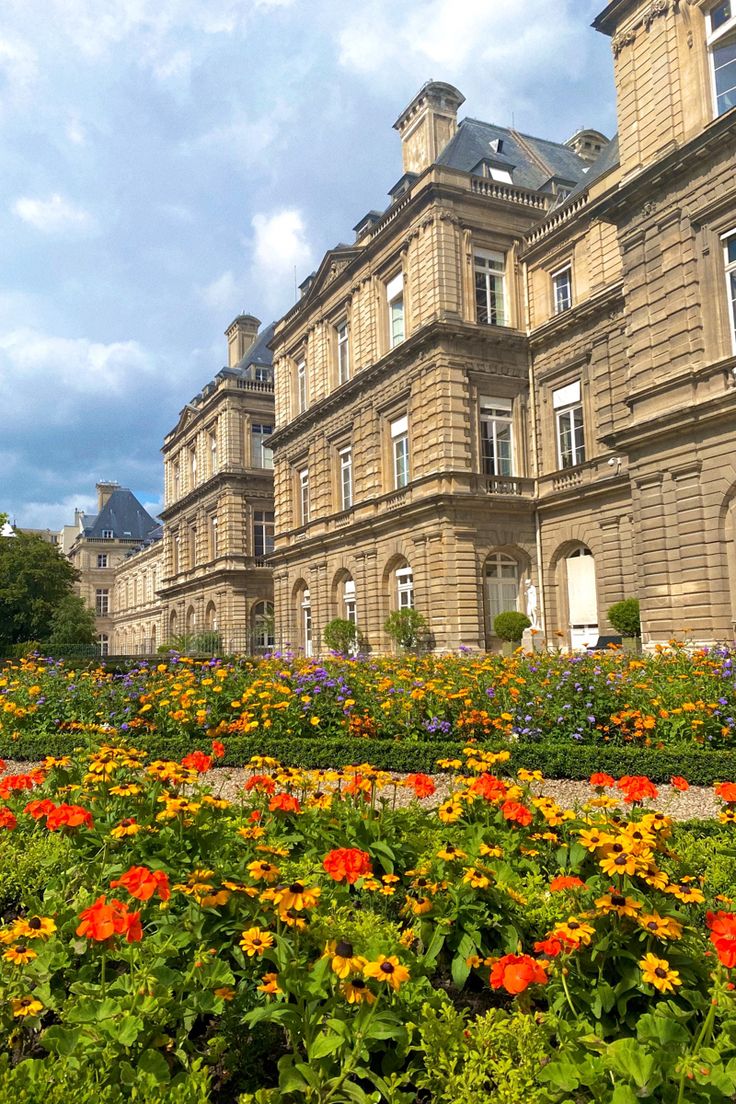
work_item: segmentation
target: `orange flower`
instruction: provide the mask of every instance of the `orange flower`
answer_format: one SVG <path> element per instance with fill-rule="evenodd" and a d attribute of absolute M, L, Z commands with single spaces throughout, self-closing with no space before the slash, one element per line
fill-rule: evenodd
<path fill-rule="evenodd" d="M 506 795 L 508 788 L 506 784 L 501 780 L 490 774 L 485 773 L 478 776 L 472 783 L 470 787 L 471 792 L 477 794 L 490 802 L 496 802 L 502 800 Z"/>
<path fill-rule="evenodd" d="M 224 745 L 221 741 L 217 740 L 213 740 L 211 745 L 213 757 L 219 759 L 225 757 L 225 749 Z"/>
<path fill-rule="evenodd" d="M 292 812 L 297 813 L 301 813 L 301 806 L 299 800 L 292 795 L 287 793 L 280 793 L 271 798 L 269 805 L 269 811 L 278 811 L 287 813 Z"/>
<path fill-rule="evenodd" d="M 47 816 L 52 811 L 56 808 L 55 803 L 48 799 L 33 799 L 24 807 L 24 812 L 37 820 Z"/>
<path fill-rule="evenodd" d="M 68 804 L 61 804 L 50 811 L 47 816 L 46 827 L 50 830 L 55 831 L 62 827 L 75 827 L 83 825 L 89 828 L 93 828 L 93 820 L 90 812 L 79 806 Z"/>
<path fill-rule="evenodd" d="M 101 942 L 115 935 L 125 934 L 128 943 L 139 941 L 142 937 L 139 912 L 131 913 L 126 904 L 112 898 L 108 904 L 104 895 L 80 914 L 81 922 L 76 930 L 76 934 Z"/>
<path fill-rule="evenodd" d="M 584 882 L 577 876 L 566 876 L 562 875 L 555 878 L 550 881 L 549 888 L 551 892 L 559 892 L 568 889 L 577 888 L 583 886 Z"/>
<path fill-rule="evenodd" d="M 706 917 L 706 923 L 711 933 L 710 938 L 716 950 L 718 957 L 722 964 L 729 968 L 736 966 L 736 914 L 721 911 L 717 913 L 707 912 Z"/>
<path fill-rule="evenodd" d="M 715 793 L 727 804 L 736 804 L 736 784 L 731 782 L 726 782 L 724 783 L 720 783 L 715 786 Z"/>
<path fill-rule="evenodd" d="M 111 888 L 121 887 L 127 889 L 131 896 L 142 901 L 148 901 L 155 893 L 164 901 L 171 897 L 168 878 L 164 872 L 159 870 L 153 871 L 144 866 L 133 866 L 119 878 L 110 883 Z"/>
<path fill-rule="evenodd" d="M 323 867 L 333 880 L 338 882 L 343 880 L 350 884 L 354 884 L 358 878 L 372 873 L 371 859 L 367 852 L 352 848 L 334 849 L 326 855 L 323 861 Z"/>
<path fill-rule="evenodd" d="M 0 809 L 0 828 L 5 828 L 12 831 L 17 825 L 17 820 L 14 814 L 9 808 L 2 806 Z"/>
<path fill-rule="evenodd" d="M 518 802 L 509 800 L 505 802 L 501 807 L 501 811 L 504 819 L 517 823 L 524 826 L 529 825 L 533 819 L 531 811 L 525 806 Z"/>
<path fill-rule="evenodd" d="M 644 776 L 624 776 L 617 781 L 617 787 L 624 795 L 625 802 L 633 804 L 648 799 L 657 798 L 658 792 L 651 780 Z"/>
<path fill-rule="evenodd" d="M 670 780 L 671 786 L 679 791 L 684 792 L 689 789 L 689 784 L 685 778 L 681 776 L 672 776 Z"/>
<path fill-rule="evenodd" d="M 208 756 L 199 749 L 183 757 L 181 761 L 183 767 L 194 770 L 198 773 L 202 774 L 207 772 L 211 769 L 213 761 L 212 756 Z"/>
<path fill-rule="evenodd" d="M 535 952 L 543 954 L 551 958 L 557 957 L 565 949 L 573 945 L 557 937 L 551 936 L 544 940 L 535 943 L 534 948 Z"/>
<path fill-rule="evenodd" d="M 275 780 L 271 776 L 263 774 L 254 774 L 245 783 L 244 788 L 247 793 L 253 790 L 262 790 L 269 794 L 273 794 L 275 790 L 276 786 Z"/>
<path fill-rule="evenodd" d="M 588 782 L 591 786 L 603 788 L 612 788 L 615 784 L 615 779 L 611 776 L 603 772 L 592 773 Z"/>
<path fill-rule="evenodd" d="M 406 777 L 405 784 L 414 790 L 416 798 L 423 798 L 428 797 L 434 794 L 436 788 L 432 778 L 425 774 L 417 773 L 419 774 L 410 774 Z"/>
<path fill-rule="evenodd" d="M 546 971 L 542 963 L 528 955 L 520 955 L 508 954 L 497 960 L 491 970 L 490 981 L 491 987 L 495 989 L 503 988 L 512 995 L 516 995 L 524 991 L 532 984 L 545 984 L 548 980 Z"/>

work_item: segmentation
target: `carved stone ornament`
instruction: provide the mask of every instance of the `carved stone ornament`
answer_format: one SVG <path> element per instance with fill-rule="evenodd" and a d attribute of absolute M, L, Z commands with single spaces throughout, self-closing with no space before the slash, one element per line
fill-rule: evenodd
<path fill-rule="evenodd" d="M 642 16 L 639 22 L 625 31 L 617 33 L 612 40 L 612 48 L 615 58 L 619 55 L 625 46 L 632 44 L 636 39 L 638 30 L 642 26 L 648 31 L 655 19 L 668 13 L 671 6 L 677 8 L 677 0 L 653 0 Z"/>
<path fill-rule="evenodd" d="M 612 47 L 615 58 L 619 55 L 625 46 L 632 44 L 636 38 L 636 29 L 631 29 L 625 32 L 618 32 L 612 39 Z"/>
<path fill-rule="evenodd" d="M 333 261 L 331 265 L 325 282 L 328 284 L 335 280 L 346 267 L 349 262 L 346 259 L 341 261 Z"/>
<path fill-rule="evenodd" d="M 656 17 L 667 14 L 670 7 L 670 0 L 653 0 L 653 2 L 643 16 L 643 23 L 647 31 Z"/>

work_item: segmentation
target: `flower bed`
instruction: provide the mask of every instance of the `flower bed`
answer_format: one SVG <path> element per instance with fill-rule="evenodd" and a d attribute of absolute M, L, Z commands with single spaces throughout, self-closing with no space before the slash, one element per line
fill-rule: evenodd
<path fill-rule="evenodd" d="M 712 877 L 704 856 L 729 855 L 736 812 L 736 784 L 719 784 L 720 822 L 705 829 L 700 852 L 697 833 L 678 835 L 667 815 L 640 808 L 657 790 L 645 776 L 593 777 L 599 795 L 579 814 L 544 797 L 541 778 L 524 770 L 514 781 L 500 777 L 508 755 L 468 748 L 444 769 L 456 772 L 456 786 L 439 808 L 395 807 L 396 781 L 371 766 L 308 773 L 257 757 L 238 801 L 228 803 L 208 786 L 214 764 L 227 750 L 215 739 L 211 752 L 192 751 L 179 762 L 152 759 L 133 747 L 106 746 L 74 759 L 49 758 L 39 770 L 0 779 L 2 837 L 36 850 L 45 839 L 57 849 L 44 890 L 28 889 L 0 929 L 0 1017 L 9 1056 L 0 1065 L 2 1097 L 33 1100 L 128 1100 L 264 1104 L 431 1101 L 566 1104 L 729 1100 L 736 1091 L 736 918 L 730 897 L 734 871 Z M 432 793 L 432 780 L 417 771 L 402 782 L 418 799 Z M 613 791 L 627 802 L 624 816 L 613 810 Z"/>

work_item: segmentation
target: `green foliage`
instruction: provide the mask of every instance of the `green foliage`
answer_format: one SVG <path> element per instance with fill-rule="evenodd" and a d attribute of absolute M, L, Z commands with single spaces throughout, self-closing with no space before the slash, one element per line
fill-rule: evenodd
<path fill-rule="evenodd" d="M 616 603 L 609 608 L 607 616 L 614 629 L 623 637 L 641 637 L 640 608 L 639 599 L 629 598 Z"/>
<path fill-rule="evenodd" d="M 0 539 L 0 651 L 22 641 L 39 640 L 46 643 L 50 636 L 53 616 L 62 601 L 71 594 L 74 582 L 79 578 L 79 574 L 55 546 L 35 536 L 17 534 L 15 538 Z"/>
<path fill-rule="evenodd" d="M 525 614 L 515 611 L 505 611 L 494 618 L 494 634 L 504 642 L 520 643 L 525 629 L 531 627 L 531 621 Z"/>
<path fill-rule="evenodd" d="M 181 654 L 203 656 L 214 656 L 222 653 L 222 639 L 220 633 L 214 630 L 208 630 L 197 633 L 187 633 L 177 636 L 169 643 L 160 646 L 157 651 L 162 654 L 175 651 Z"/>
<path fill-rule="evenodd" d="M 342 655 L 350 655 L 357 651 L 359 644 L 359 633 L 355 623 L 347 619 L 335 618 L 325 625 L 322 636 L 325 646 L 332 651 Z"/>
<path fill-rule="evenodd" d="M 210 1104 L 209 1073 L 197 1062 L 191 1070 L 179 1075 L 173 1082 L 161 1083 L 156 1076 L 141 1069 L 135 1069 L 128 1063 L 116 1065 L 101 1052 L 91 1062 L 57 1055 L 44 1059 L 28 1059 L 11 1069 L 7 1056 L 0 1057 L 0 1102 L 16 1101 L 25 1104 L 103 1104 Z"/>
<path fill-rule="evenodd" d="M 428 626 L 426 618 L 413 608 L 392 611 L 385 622 L 384 629 L 397 646 L 409 650 L 417 649 L 426 637 Z"/>
<path fill-rule="evenodd" d="M 24 906 L 33 899 L 41 897 L 48 882 L 67 867 L 71 852 L 69 840 L 59 835 L 18 832 L 4 833 L 0 836 L 0 913 L 10 909 Z"/>
<path fill-rule="evenodd" d="M 95 615 L 80 596 L 70 593 L 60 601 L 54 612 L 51 623 L 51 633 L 48 643 L 48 648 L 52 654 L 58 655 L 75 646 L 93 645 L 96 637 Z"/>

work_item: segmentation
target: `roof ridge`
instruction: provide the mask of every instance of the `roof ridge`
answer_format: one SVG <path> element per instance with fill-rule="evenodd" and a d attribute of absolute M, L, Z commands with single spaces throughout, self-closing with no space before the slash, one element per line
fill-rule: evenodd
<path fill-rule="evenodd" d="M 522 140 L 521 144 L 524 145 L 524 140 L 536 142 L 543 142 L 574 153 L 574 151 L 564 142 L 559 142 L 551 138 L 546 138 L 521 132 L 510 126 L 505 126 L 472 117 L 466 117 L 461 120 L 459 126 L 467 122 L 504 131 L 509 134 Z"/>

